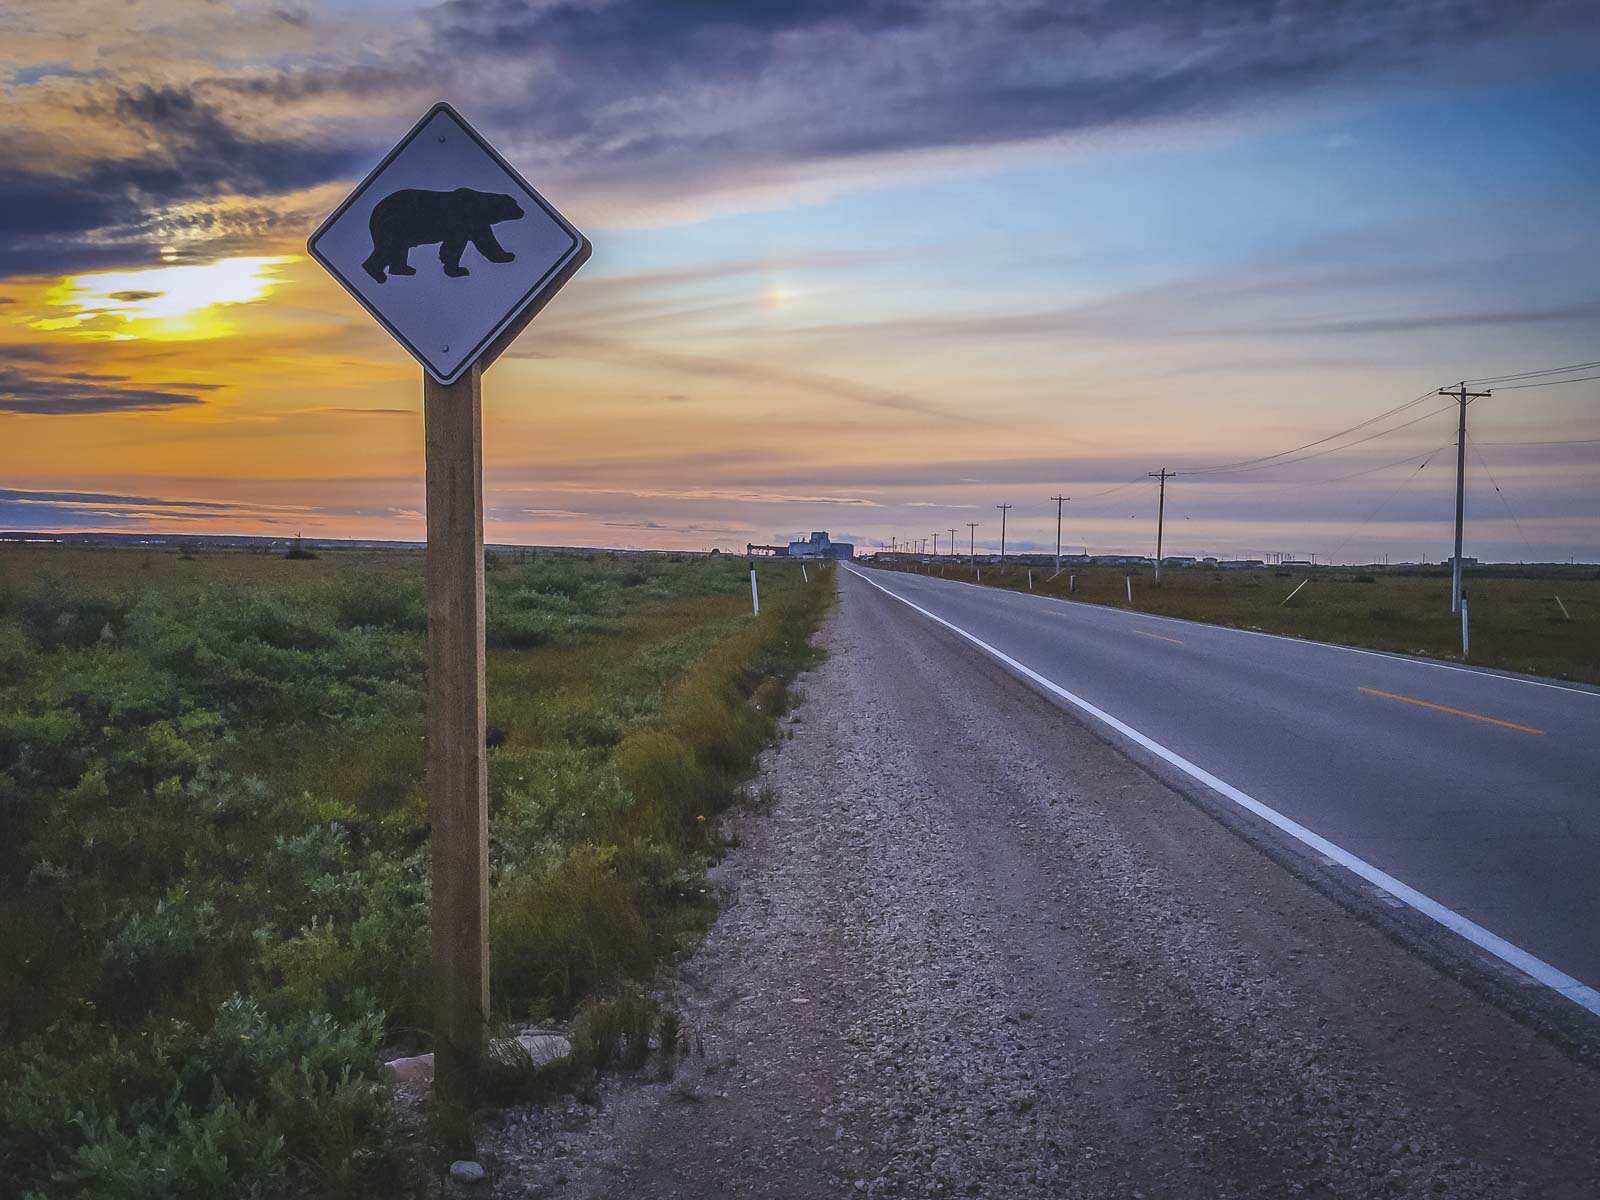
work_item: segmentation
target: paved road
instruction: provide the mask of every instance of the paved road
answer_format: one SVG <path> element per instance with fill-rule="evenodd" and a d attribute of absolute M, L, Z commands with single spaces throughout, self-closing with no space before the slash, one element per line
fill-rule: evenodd
<path fill-rule="evenodd" d="M 736 846 L 712 875 L 729 898 L 703 947 L 664 981 L 696 1049 L 668 1069 L 606 1075 L 594 1100 L 504 1113 L 479 1148 L 495 1177 L 495 1195 L 561 1200 L 647 1200 L 989 1197 L 995 1200 L 1435 1200 L 1594 1200 L 1600 1190 L 1600 1076 L 1424 956 L 1412 954 L 1348 899 L 1212 817 L 991 657 L 855 579 L 821 631 L 830 656 L 797 686 L 799 700 L 762 765 L 762 802 L 720 829 Z"/>
<path fill-rule="evenodd" d="M 882 596 L 879 587 L 949 622 L 1211 775 L 1533 956 L 1588 987 L 1564 987 L 1568 996 L 1596 1009 L 1600 974 L 1600 691 L 1241 631 L 904 573 L 850 568 L 845 585 L 854 592 Z M 908 606 L 895 605 L 906 621 L 938 626 Z"/>

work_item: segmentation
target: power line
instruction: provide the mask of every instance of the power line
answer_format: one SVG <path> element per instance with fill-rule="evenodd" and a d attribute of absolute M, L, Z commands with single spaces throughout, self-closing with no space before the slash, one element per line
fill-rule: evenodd
<path fill-rule="evenodd" d="M 1411 400 L 1350 427 L 1293 448 L 1268 455 L 1236 462 L 1191 468 L 1180 473 L 1187 475 L 1217 473 L 1242 469 L 1252 469 L 1258 464 L 1266 464 L 1324 444 L 1369 427 L 1376 423 L 1397 415 L 1433 397 L 1437 393 L 1431 389 Z"/>
<path fill-rule="evenodd" d="M 1369 514 L 1357 528 L 1342 541 L 1328 557 L 1330 563 L 1335 562 L 1344 548 L 1357 536 L 1412 482 L 1417 478 L 1436 454 L 1446 446 L 1442 446 L 1433 452 L 1375 508 Z"/>
<path fill-rule="evenodd" d="M 1516 516 L 1510 507 L 1508 501 L 1489 468 L 1479 448 L 1479 444 L 1476 439 L 1469 438 L 1469 443 L 1478 460 L 1518 533 L 1529 559 L 1533 557 L 1530 545 Z"/>
<path fill-rule="evenodd" d="M 1114 494 L 1143 482 L 1145 476 L 1141 476 L 1105 490 L 1079 497 L 1079 501 L 1087 501 Z"/>
<path fill-rule="evenodd" d="M 1186 475 L 1219 474 L 1262 469 L 1274 465 L 1288 465 L 1353 447 L 1408 427 L 1427 416 L 1382 430 L 1346 444 L 1308 455 L 1301 453 L 1339 440 L 1403 413 L 1438 393 L 1431 389 L 1411 400 L 1342 430 L 1286 450 L 1246 460 L 1191 468 L 1178 473 Z M 1568 375 L 1575 371 L 1589 371 L 1600 367 L 1600 360 L 1578 364 L 1472 379 L 1465 382 L 1480 385 L 1502 381 L 1529 380 L 1533 382 L 1507 383 L 1504 389 L 1552 386 L 1600 379 L 1600 373 L 1565 379 L 1546 379 L 1553 375 Z"/>
<path fill-rule="evenodd" d="M 1600 374 L 1592 374 L 1574 378 L 1564 379 L 1557 379 L 1495 386 L 1497 391 L 1553 386 L 1600 379 Z"/>
<path fill-rule="evenodd" d="M 1464 382 L 1473 384 L 1482 384 L 1568 373 L 1574 371 L 1600 368 L 1600 360 L 1566 366 L 1550 368 L 1486 377 L 1470 378 Z"/>
<path fill-rule="evenodd" d="M 1240 473 L 1296 464 L 1344 451 L 1410 427 L 1454 408 L 1454 405 L 1446 405 L 1394 426 L 1376 431 L 1356 440 L 1295 458 L 1275 462 L 1259 461 L 1257 465 L 1243 466 L 1227 473 Z M 1198 473 L 1209 474 L 1222 472 L 1209 470 Z M 1402 408 L 1412 407 L 1418 401 L 1414 401 Z M 1185 471 L 1178 474 L 1187 475 L 1197 473 Z M 1399 410 L 1388 415 L 1397 415 Z"/>
<path fill-rule="evenodd" d="M 1592 439 L 1563 439 L 1543 441 L 1475 442 L 1476 445 L 1496 447 L 1553 446 L 1600 444 L 1600 438 Z"/>
<path fill-rule="evenodd" d="M 1207 496 L 1259 495 L 1287 491 L 1296 491 L 1307 488 L 1341 482 L 1368 475 L 1380 473 L 1398 466 L 1409 464 L 1430 456 L 1455 443 L 1453 435 L 1449 440 L 1430 450 L 1411 455 L 1398 460 L 1333 477 L 1306 481 L 1291 481 L 1263 486 L 1258 484 L 1241 486 L 1232 490 L 1219 492 L 1208 489 L 1203 495 Z"/>

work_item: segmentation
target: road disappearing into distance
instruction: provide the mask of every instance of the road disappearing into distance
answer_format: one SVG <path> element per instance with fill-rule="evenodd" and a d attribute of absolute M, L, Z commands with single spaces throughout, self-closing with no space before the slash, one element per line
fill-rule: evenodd
<path fill-rule="evenodd" d="M 1575 1003 L 1600 1016 L 1600 940 L 1594 936 L 1600 901 L 1600 690 L 1208 625 L 911 574 L 851 567 L 847 583 L 894 598 L 907 618 L 941 626 L 1003 663 L 1186 789 L 1218 795 L 1289 836 L 1323 861 L 1353 871 L 1385 902 L 1406 904 Z"/>

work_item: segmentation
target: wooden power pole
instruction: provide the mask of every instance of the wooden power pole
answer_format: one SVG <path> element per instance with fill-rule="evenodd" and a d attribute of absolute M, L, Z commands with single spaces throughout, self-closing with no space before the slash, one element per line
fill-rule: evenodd
<path fill-rule="evenodd" d="M 1453 397 L 1459 402 L 1457 472 L 1455 506 L 1454 552 L 1452 562 L 1451 611 L 1459 614 L 1462 606 L 1463 572 L 1464 477 L 1467 404 L 1470 400 L 1491 396 L 1491 392 L 1468 392 L 1463 381 L 1456 390 L 1438 389 L 1440 395 Z"/>
<path fill-rule="evenodd" d="M 1071 498 L 1061 495 L 1050 497 L 1058 504 L 1058 515 L 1055 560 L 1055 570 L 1058 575 L 1061 570 L 1062 511 L 1062 503 Z"/>
<path fill-rule="evenodd" d="M 1160 583 L 1163 552 L 1162 548 L 1164 520 L 1164 489 L 1166 480 L 1176 475 L 1163 468 L 1157 473 L 1149 473 L 1149 477 L 1158 478 L 1160 487 L 1158 507 L 1158 532 L 1157 551 L 1155 565 L 1155 584 Z"/>

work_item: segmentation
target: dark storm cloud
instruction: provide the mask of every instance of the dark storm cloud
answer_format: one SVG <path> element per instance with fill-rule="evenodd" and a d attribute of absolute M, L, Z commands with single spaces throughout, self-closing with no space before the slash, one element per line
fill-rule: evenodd
<path fill-rule="evenodd" d="M 692 198 L 829 162 L 907 152 L 979 147 L 1238 112 L 1327 83 L 1404 69 L 1441 69 L 1454 49 L 1516 35 L 1524 49 L 1494 69 L 1536 68 L 1538 38 L 1557 53 L 1579 53 L 1600 15 L 1592 0 L 1537 0 L 1500 6 L 1464 0 L 1321 0 L 1263 6 L 1254 0 L 946 0 L 934 4 L 899 0 L 690 0 L 666 5 L 652 0 L 453 0 L 420 14 L 421 33 L 374 31 L 371 45 L 351 47 L 345 26 L 317 56 L 267 68 L 255 63 L 183 83 L 150 81 L 139 66 L 55 85 L 75 87 L 77 117 L 147 149 L 135 155 L 30 170 L 15 153 L 0 174 L 0 273 L 78 268 L 149 256 L 159 237 L 150 214 L 225 194 L 261 198 L 255 218 L 191 214 L 186 231 L 212 247 L 277 231 L 275 197 L 356 174 L 396 131 L 353 113 L 417 113 L 434 95 L 451 95 L 517 158 L 563 181 L 629 201 Z M 289 9 L 283 19 L 315 27 L 332 19 L 313 10 Z M 19 129 L 28 121 L 25 89 L 10 97 Z"/>
<path fill-rule="evenodd" d="M 210 196 L 220 193 L 275 194 L 323 182 L 353 166 L 351 148 L 254 137 L 237 127 L 194 89 L 172 86 L 144 87 L 123 91 L 110 98 L 102 113 L 88 112 L 88 117 L 105 116 L 147 132 L 159 149 L 141 159 L 101 165 L 88 177 L 97 192 L 148 196 L 162 201 Z"/>
<path fill-rule="evenodd" d="M 772 40 L 779 35 L 835 26 L 876 32 L 922 24 L 929 18 L 929 5 L 879 0 L 793 0 L 787 3 L 768 0 L 676 0 L 671 4 L 645 2 L 544 4 L 536 0 L 456 0 L 439 8 L 437 25 L 454 42 L 502 51 L 541 50 L 555 45 L 565 52 L 635 69 L 717 51 L 702 67 L 712 73 L 736 73 L 760 66 L 768 57 Z M 728 53 L 742 43 L 745 53 Z"/>
<path fill-rule="evenodd" d="M 0 276 L 37 272 L 60 273 L 151 259 L 160 243 L 175 234 L 248 234 L 269 228 L 276 216 L 270 206 L 228 212 L 228 230 L 217 229 L 218 215 L 200 210 L 178 218 L 161 211 L 171 205 L 229 195 L 273 197 L 343 176 L 353 170 L 367 147 L 254 136 L 228 119 L 194 87 L 144 86 L 110 89 L 95 81 L 74 109 L 76 118 L 98 128 L 118 130 L 147 147 L 143 154 L 74 164 L 68 169 L 29 171 L 19 158 L 0 171 Z"/>
<path fill-rule="evenodd" d="M 915 150 L 996 144 L 1226 111 L 1352 74 L 1428 64 L 1452 48 L 1509 34 L 1527 37 L 1596 25 L 1596 9 L 1582 0 L 1557 0 L 1500 6 L 1415 0 L 1344 0 L 1264 6 L 1249 0 L 1081 0 L 1077 3 L 1008 2 L 751 4 L 736 1 L 665 5 L 646 0 L 550 4 L 543 0 L 451 0 L 432 14 L 442 40 L 485 61 L 530 63 L 524 91 L 506 91 L 504 71 L 482 73 L 496 88 L 480 97 L 500 124 L 557 140 L 597 170 L 609 164 L 642 174 L 689 178 L 733 174 L 752 167 Z"/>
<path fill-rule="evenodd" d="M 212 389 L 214 385 L 193 383 L 163 385 L 158 388 L 135 386 L 125 376 L 76 372 L 53 376 L 37 376 L 0 366 L 0 413 L 38 415 L 71 415 L 155 411 L 203 404 L 201 394 Z"/>

